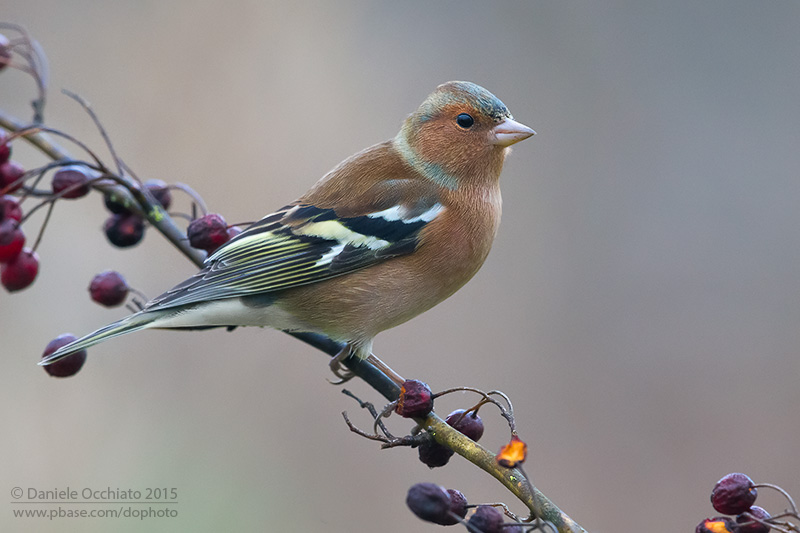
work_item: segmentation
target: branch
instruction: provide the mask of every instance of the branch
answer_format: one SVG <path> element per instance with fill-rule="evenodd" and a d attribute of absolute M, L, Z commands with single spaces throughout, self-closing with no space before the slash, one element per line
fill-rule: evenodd
<path fill-rule="evenodd" d="M 537 517 L 553 523 L 560 533 L 578 533 L 586 531 L 564 513 L 533 485 L 519 468 L 504 468 L 497 463 L 496 455 L 470 439 L 449 425 L 432 411 L 426 419 L 416 419 L 419 425 L 430 433 L 438 443 L 452 450 L 496 478 L 528 508 L 533 519 Z M 190 247 L 184 232 L 176 224 L 150 193 L 124 164 L 118 165 L 127 172 L 121 175 L 104 175 L 108 180 L 92 180 L 91 187 L 144 217 L 188 259 L 198 267 L 202 267 L 206 255 L 200 251 Z M 403 379 L 375 356 L 371 355 L 366 361 L 350 357 L 342 362 L 353 373 L 390 401 L 398 400 Z M 29 127 L 0 110 L 0 127 L 18 134 L 48 157 L 56 161 L 72 159 L 67 151 L 52 141 L 47 134 L 38 129 L 24 131 Z M 290 335 L 331 356 L 339 353 L 344 346 L 320 334 L 286 332 Z"/>

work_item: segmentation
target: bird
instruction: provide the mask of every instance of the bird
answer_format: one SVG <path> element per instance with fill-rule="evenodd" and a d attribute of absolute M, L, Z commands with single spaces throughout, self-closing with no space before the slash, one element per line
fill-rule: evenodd
<path fill-rule="evenodd" d="M 514 120 L 506 105 L 489 91 L 473 82 L 452 81 L 439 85 L 403 123 L 396 137 L 365 149 L 342 161 L 295 201 L 257 221 L 208 256 L 199 272 L 145 304 L 139 311 L 61 347 L 38 363 L 44 366 L 106 340 L 148 328 L 178 329 L 217 326 L 268 326 L 282 331 L 320 333 L 344 346 L 329 365 L 338 377 L 349 378 L 340 365 L 347 357 L 368 358 L 376 334 L 402 324 L 448 298 L 473 277 L 486 260 L 501 219 L 500 175 L 510 146 L 535 134 L 534 130 Z"/>

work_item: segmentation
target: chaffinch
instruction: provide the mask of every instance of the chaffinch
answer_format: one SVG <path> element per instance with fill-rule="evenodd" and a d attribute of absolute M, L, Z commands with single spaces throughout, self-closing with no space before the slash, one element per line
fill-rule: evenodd
<path fill-rule="evenodd" d="M 207 258 L 203 270 L 153 300 L 140 311 L 62 347 L 39 364 L 49 364 L 79 350 L 120 335 L 147 328 L 179 328 L 205 326 L 268 326 L 281 330 L 320 333 L 346 346 L 330 363 L 335 373 L 344 357 L 369 357 L 375 335 L 417 316 L 452 295 L 478 271 L 487 256 L 501 220 L 499 178 L 509 146 L 536 134 L 533 130 L 513 120 L 506 106 L 486 89 L 469 82 L 452 81 L 439 86 L 403 124 L 399 133 L 392 139 L 363 150 L 339 164 L 296 201 L 254 223 Z"/>

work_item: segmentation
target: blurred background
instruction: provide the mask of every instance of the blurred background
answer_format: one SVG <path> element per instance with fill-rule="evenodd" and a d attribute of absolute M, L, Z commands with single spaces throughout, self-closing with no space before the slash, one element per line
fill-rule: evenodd
<path fill-rule="evenodd" d="M 102 142 L 87 116 L 59 90 L 73 90 L 91 101 L 124 160 L 142 177 L 189 183 L 231 223 L 254 220 L 300 195 L 332 166 L 359 149 L 394 136 L 402 121 L 440 82 L 463 78 L 487 87 L 539 135 L 515 147 L 503 173 L 504 221 L 489 260 L 471 283 L 437 308 L 377 338 L 375 352 L 404 376 L 423 379 L 435 390 L 461 385 L 504 390 L 514 401 L 520 433 L 530 446 L 527 468 L 537 486 L 589 531 L 690 531 L 713 511 L 707 498 L 715 481 L 731 470 L 776 483 L 800 498 L 800 357 L 800 98 L 800 5 L 792 2 L 705 1 L 610 2 L 268 2 L 138 1 L 117 2 L 4 0 L 0 18 L 25 25 L 46 50 L 52 68 L 47 122 L 102 150 Z M 386 450 L 347 431 L 340 412 L 366 428 L 368 416 L 328 382 L 327 357 L 280 332 L 257 329 L 190 333 L 144 332 L 95 347 L 83 370 L 72 379 L 52 379 L 35 364 L 48 341 L 63 332 L 86 333 L 125 314 L 92 304 L 86 289 L 93 275 L 108 268 L 121 271 L 133 285 L 152 297 L 196 271 L 153 230 L 136 249 L 111 249 L 101 232 L 106 213 L 95 195 L 81 201 L 59 203 L 39 249 L 41 268 L 36 284 L 19 294 L 0 293 L 2 490 L 177 487 L 177 519 L 14 520 L 9 495 L 0 522 L 3 531 L 436 531 L 410 514 L 404 502 L 409 485 L 426 480 L 462 490 L 471 502 L 507 501 L 516 512 L 525 510 L 492 478 L 460 458 L 432 472 L 408 449 Z M 0 108 L 29 120 L 33 82 L 17 72 L 0 74 Z M 484 446 L 497 450 L 508 438 L 501 418 L 486 408 Z M 28 167 L 44 164 L 42 156 L 18 143 L 13 156 Z M 473 396 L 443 399 L 438 412 L 473 405 Z M 382 406 L 379 395 L 355 381 L 347 388 Z M 760 503 L 775 513 L 783 509 L 782 500 L 762 491 Z M 398 435 L 411 429 L 404 420 L 391 420 Z"/>

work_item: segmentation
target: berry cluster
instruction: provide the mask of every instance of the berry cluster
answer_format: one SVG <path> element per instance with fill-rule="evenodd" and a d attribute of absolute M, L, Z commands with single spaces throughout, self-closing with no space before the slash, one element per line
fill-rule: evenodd
<path fill-rule="evenodd" d="M 29 286 L 34 280 L 38 274 L 39 264 L 38 256 L 33 249 L 25 247 L 26 238 L 21 226 L 23 218 L 22 210 L 18 198 L 6 193 L 13 193 L 21 187 L 24 180 L 25 171 L 20 164 L 10 159 L 11 153 L 11 145 L 6 134 L 0 131 L 0 283 L 10 292 L 19 291 Z"/>
<path fill-rule="evenodd" d="M 158 206 L 165 212 L 172 206 L 172 188 L 182 189 L 193 198 L 192 213 L 197 205 L 204 205 L 201 199 L 186 186 L 171 186 L 160 180 L 150 180 L 142 183 L 128 175 L 117 175 L 92 154 L 91 162 L 76 161 L 63 158 L 54 163 L 28 171 L 19 163 L 11 159 L 13 141 L 17 138 L 24 138 L 33 128 L 9 135 L 0 130 L 0 282 L 7 291 L 14 292 L 27 288 L 34 282 L 39 270 L 39 258 L 35 250 L 48 222 L 53 207 L 58 200 L 73 200 L 85 197 L 95 188 L 103 193 L 104 204 L 109 215 L 102 227 L 109 243 L 116 247 L 127 248 L 139 244 L 144 236 L 148 221 L 161 216 L 153 211 L 153 206 Z M 241 231 L 238 227 L 229 227 L 222 216 L 215 214 L 205 214 L 198 218 L 192 217 L 185 237 L 191 246 L 211 254 Z M 89 287 L 91 300 L 108 307 L 125 304 L 131 290 L 122 275 L 112 270 L 94 276 Z M 53 376 L 62 377 L 74 375 L 83 365 L 87 354 L 83 351 L 44 368 Z M 28 247 L 23 226 L 32 213 L 44 207 L 49 209 L 32 247 Z M 11 63 L 12 51 L 16 50 L 7 38 L 0 34 L 0 71 Z M 65 333 L 47 345 L 46 355 L 76 338 Z M 34 207 L 23 212 L 22 201 L 34 198 L 41 199 Z M 49 132 L 75 143 L 73 138 L 56 130 L 47 128 Z M 39 186 L 47 175 L 51 175 L 49 190 Z M 116 168 L 123 169 L 123 165 L 117 160 Z M 142 306 L 135 298 L 133 304 Z"/>
<path fill-rule="evenodd" d="M 398 399 L 387 406 L 382 413 L 378 413 L 371 404 L 359 400 L 348 391 L 342 391 L 358 401 L 361 407 L 368 409 L 374 418 L 375 433 L 369 434 L 355 427 L 344 412 L 344 419 L 352 431 L 370 439 L 384 442 L 383 447 L 408 446 L 417 447 L 420 461 L 432 468 L 446 465 L 455 452 L 435 440 L 428 424 L 441 422 L 427 421 L 433 414 L 434 400 L 447 394 L 467 391 L 479 394 L 482 398 L 477 404 L 467 409 L 455 409 L 445 419 L 445 423 L 473 441 L 478 441 L 484 434 L 484 423 L 477 411 L 485 404 L 494 404 L 508 423 L 511 430 L 511 439 L 495 457 L 497 468 L 519 468 L 519 482 L 526 482 L 527 476 L 520 470 L 527 453 L 527 446 L 516 434 L 513 409 L 507 396 L 499 391 L 484 392 L 470 387 L 461 387 L 433 393 L 427 384 L 418 380 L 406 380 L 402 383 Z M 444 488 L 432 483 L 418 483 L 410 488 L 406 501 L 410 509 L 421 519 L 441 525 L 465 524 L 469 531 L 490 533 L 531 531 L 543 527 L 546 523 L 541 521 L 523 526 L 513 514 L 502 504 L 469 506 L 463 494 L 457 490 Z M 394 412 L 405 418 L 413 418 L 420 424 L 410 435 L 398 438 L 392 435 L 381 421 Z M 496 506 L 501 506 L 515 522 L 507 522 Z M 466 521 L 467 510 L 472 507 L 476 509 Z M 505 405 L 494 397 L 499 396 L 505 401 Z M 418 431 L 421 426 L 427 430 Z"/>
<path fill-rule="evenodd" d="M 434 396 L 428 385 L 418 380 L 406 380 L 401 388 L 400 394 L 395 406 L 395 412 L 406 418 L 425 418 L 433 409 Z M 469 413 L 461 408 L 447 415 L 446 421 L 449 425 L 473 440 L 478 441 L 483 434 L 484 428 L 483 422 L 475 409 Z M 432 438 L 428 438 L 418 445 L 419 460 L 431 468 L 445 466 L 454 454 L 452 450 L 438 443 Z"/>
<path fill-rule="evenodd" d="M 146 225 L 145 218 L 134 210 L 132 205 L 128 205 L 121 203 L 111 196 L 104 196 L 104 205 L 111 214 L 104 224 L 103 228 L 108 241 L 116 247 L 125 248 L 137 245 L 144 236 Z M 144 183 L 144 188 L 149 192 L 165 211 L 170 208 L 172 201 L 172 195 L 166 183 L 160 180 L 150 180 Z"/>
<path fill-rule="evenodd" d="M 412 486 L 407 493 L 406 502 L 411 511 L 422 520 L 445 526 L 461 523 L 465 525 L 469 531 L 485 533 L 522 533 L 523 527 L 520 523 L 505 522 L 503 513 L 493 506 L 487 505 L 469 506 L 466 498 L 460 491 L 453 489 L 448 489 L 433 483 L 419 483 Z M 466 516 L 470 507 L 475 509 L 467 520 Z"/>
<path fill-rule="evenodd" d="M 731 473 L 720 479 L 713 488 L 711 495 L 711 503 L 716 511 L 726 516 L 719 516 L 705 519 L 696 528 L 696 533 L 769 533 L 773 528 L 777 531 L 797 530 L 792 524 L 781 520 L 789 517 L 800 518 L 797 508 L 789 494 L 779 487 L 769 484 L 755 484 L 749 476 L 741 473 Z M 761 507 L 754 505 L 758 494 L 758 487 L 774 489 L 784 495 L 789 503 L 790 509 L 778 515 L 774 516 Z"/>

